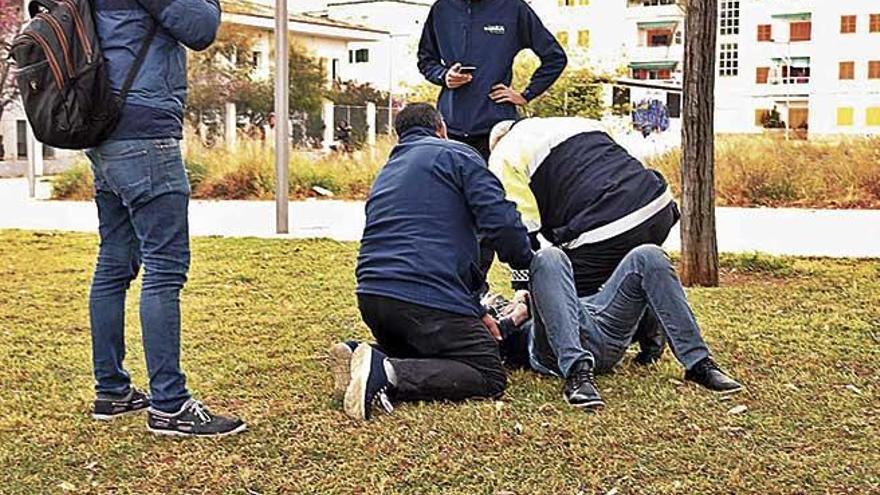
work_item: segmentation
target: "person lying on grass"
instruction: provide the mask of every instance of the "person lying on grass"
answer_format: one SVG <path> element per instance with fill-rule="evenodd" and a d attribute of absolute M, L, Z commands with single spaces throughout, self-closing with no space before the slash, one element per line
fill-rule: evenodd
<path fill-rule="evenodd" d="M 609 372 L 621 361 L 648 310 L 655 315 L 675 357 L 686 368 L 685 380 L 696 383 L 714 392 L 726 394 L 738 392 L 743 387 L 720 369 L 711 356 L 672 264 L 662 249 L 658 245 L 645 244 L 630 251 L 619 264 L 607 282 L 597 294 L 578 299 L 572 262 L 561 249 L 551 247 L 538 250 L 530 264 L 531 292 L 518 292 L 513 303 L 499 312 L 502 354 L 508 366 L 527 368 L 543 374 L 564 377 L 563 398 L 572 406 L 589 410 L 605 407 L 593 375 Z"/>
<path fill-rule="evenodd" d="M 473 147 L 448 140 L 446 127 L 438 111 L 428 104 L 410 104 L 394 120 L 399 142 L 375 181 L 366 204 L 366 224 L 357 263 L 357 300 L 362 317 L 379 346 L 351 342 L 335 344 L 330 350 L 331 367 L 336 379 L 336 394 L 342 396 L 345 413 L 356 419 L 370 419 L 374 404 L 380 404 L 390 413 L 392 401 L 450 400 L 500 396 L 506 388 L 506 376 L 496 339 L 501 338 L 493 319 L 487 317 L 477 294 L 485 281 L 477 265 L 479 260 L 478 233 L 498 254 L 501 260 L 518 269 L 528 268 L 533 256 L 527 232 L 513 203 L 506 200 L 502 186 Z"/>
<path fill-rule="evenodd" d="M 644 158 L 657 150 L 639 134 L 619 129 L 600 121 L 574 117 L 553 117 L 503 121 L 493 127 L 489 143 L 492 153 L 489 161 L 490 169 L 501 181 L 510 200 L 516 204 L 532 237 L 561 248 L 572 262 L 578 297 L 593 296 L 609 278 L 626 254 L 636 247 L 645 243 L 662 245 L 681 215 L 665 179 L 659 172 L 646 168 L 638 157 Z M 635 359 L 638 364 L 651 364 L 659 359 L 665 347 L 663 332 L 649 310 L 642 319 L 635 340 L 642 350 Z M 528 272 L 514 274 L 514 281 L 527 284 Z"/>

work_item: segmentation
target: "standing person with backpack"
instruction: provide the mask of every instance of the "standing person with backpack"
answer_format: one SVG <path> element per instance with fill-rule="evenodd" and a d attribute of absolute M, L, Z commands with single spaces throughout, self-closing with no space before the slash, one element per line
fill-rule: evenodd
<path fill-rule="evenodd" d="M 221 20 L 218 0 L 98 0 L 91 6 L 89 0 L 35 0 L 29 8 L 33 20 L 15 42 L 13 54 L 19 67 L 18 79 L 28 117 L 40 141 L 60 147 L 85 148 L 94 172 L 99 225 L 100 245 L 89 301 L 96 393 L 92 417 L 103 421 L 148 409 L 148 427 L 153 433 L 188 436 L 218 436 L 239 433 L 247 428 L 240 419 L 215 415 L 190 396 L 179 361 L 181 320 L 179 294 L 186 280 L 190 259 L 188 220 L 189 185 L 180 149 L 186 88 L 186 49 L 203 50 L 213 43 Z M 140 317 L 151 395 L 134 388 L 123 364 L 125 353 L 124 325 L 126 292 L 143 265 L 144 273 L 140 303 Z"/>
<path fill-rule="evenodd" d="M 101 242 L 90 298 L 90 308 L 95 371 L 97 382 L 96 417 L 107 418 L 143 407 L 145 396 L 131 386 L 129 376 L 122 366 L 124 354 L 124 299 L 129 284 L 143 264 L 144 275 L 140 306 L 141 323 L 151 391 L 148 426 L 153 433 L 193 436 L 212 436 L 238 433 L 247 427 L 240 419 L 215 415 L 190 396 L 179 362 L 181 321 L 179 294 L 187 278 L 190 259 L 188 223 L 189 185 L 180 149 L 187 80 L 185 47 L 200 51 L 212 45 L 220 24 L 220 6 L 218 0 L 129 0 L 119 3 L 99 0 L 95 5 L 96 28 L 108 67 L 108 74 L 113 91 L 123 87 L 137 56 L 132 49 L 147 41 L 149 47 L 119 116 L 119 123 L 108 139 L 87 153 L 94 167 Z"/>

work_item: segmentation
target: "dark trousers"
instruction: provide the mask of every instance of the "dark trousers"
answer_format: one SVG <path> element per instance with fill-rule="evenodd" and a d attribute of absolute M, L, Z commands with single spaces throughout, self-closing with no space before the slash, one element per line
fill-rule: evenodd
<path fill-rule="evenodd" d="M 490 154 L 490 149 L 489 142 L 490 136 L 489 134 L 465 136 L 454 135 L 450 134 L 449 139 L 466 144 L 476 149 L 486 162 L 488 162 Z"/>
<path fill-rule="evenodd" d="M 380 348 L 387 354 L 397 376 L 397 382 L 392 399 L 400 401 L 464 400 L 471 398 L 494 398 L 502 395 L 506 387 L 506 375 L 499 352 L 499 347 L 479 318 L 459 315 L 385 297 L 359 294 L 358 303 L 363 320 L 371 330 Z"/>
<path fill-rule="evenodd" d="M 606 283 L 627 254 L 637 247 L 646 244 L 662 245 L 666 240 L 672 228 L 681 217 L 677 206 L 674 202 L 637 227 L 616 237 L 594 244 L 589 244 L 566 252 L 573 266 L 578 298 L 593 296 Z M 662 352 L 665 342 L 664 335 L 655 316 L 651 311 L 647 311 L 640 322 L 634 341 L 638 341 L 642 350 L 654 353 Z"/>

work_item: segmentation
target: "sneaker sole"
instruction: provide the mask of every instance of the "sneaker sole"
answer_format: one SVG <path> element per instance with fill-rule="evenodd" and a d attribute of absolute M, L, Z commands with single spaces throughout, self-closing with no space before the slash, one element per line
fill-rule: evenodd
<path fill-rule="evenodd" d="M 350 363 L 350 381 L 344 395 L 344 411 L 349 417 L 359 420 L 366 420 L 366 414 L 365 393 L 371 369 L 372 351 L 371 347 L 367 345 L 361 345 L 353 352 Z"/>
<path fill-rule="evenodd" d="M 578 409 L 592 411 L 597 411 L 603 409 L 605 405 L 604 401 L 601 400 L 588 402 L 579 404 L 571 404 L 568 400 L 563 393 L 562 399 L 566 403 L 571 407 Z"/>
<path fill-rule="evenodd" d="M 164 436 L 187 437 L 210 438 L 218 438 L 235 435 L 243 432 L 247 430 L 247 424 L 243 424 L 238 427 L 227 432 L 211 434 L 199 434 L 183 432 L 175 430 L 154 429 L 154 428 L 148 426 L 148 431 L 154 434 Z"/>
<path fill-rule="evenodd" d="M 115 414 L 104 414 L 92 413 L 92 418 L 98 421 L 109 422 L 119 418 L 134 415 L 140 413 L 146 412 L 149 408 L 148 406 L 142 408 Z"/>
<path fill-rule="evenodd" d="M 343 401 L 348 387 L 351 380 L 351 364 L 353 352 L 347 344 L 343 343 L 338 343 L 330 347 L 328 352 L 330 364 L 330 368 L 334 379 L 333 398 L 338 401 Z"/>

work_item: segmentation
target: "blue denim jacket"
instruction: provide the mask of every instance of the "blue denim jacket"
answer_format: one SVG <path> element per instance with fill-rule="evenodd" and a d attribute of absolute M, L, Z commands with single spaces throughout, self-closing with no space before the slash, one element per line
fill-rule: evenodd
<path fill-rule="evenodd" d="M 111 85 L 117 94 L 124 82 L 139 49 L 154 24 L 158 23 L 159 29 L 137 78 L 130 92 L 118 126 L 110 140 L 181 137 L 187 89 L 186 49 L 203 50 L 212 44 L 220 24 L 220 6 L 218 0 L 96 0 L 94 4 L 96 25 L 102 49 L 107 62 Z"/>

